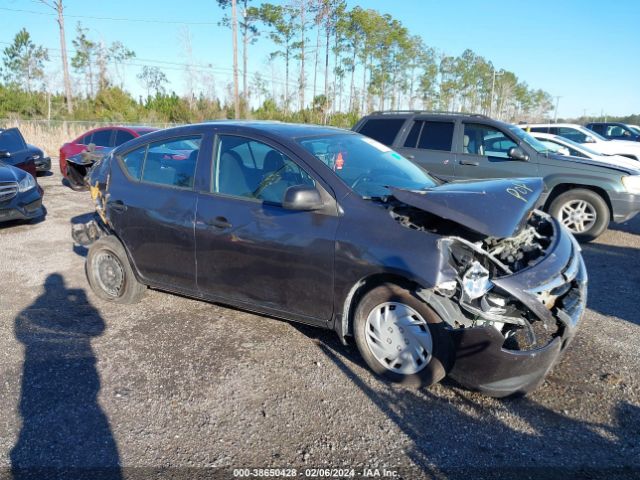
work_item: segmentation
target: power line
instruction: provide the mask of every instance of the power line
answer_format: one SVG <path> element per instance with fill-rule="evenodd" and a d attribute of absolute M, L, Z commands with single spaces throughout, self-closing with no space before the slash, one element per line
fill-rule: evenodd
<path fill-rule="evenodd" d="M 217 22 L 199 22 L 177 21 L 153 19 L 126 18 L 124 17 L 101 17 L 95 16 L 75 15 L 65 14 L 65 18 L 91 19 L 92 20 L 120 21 L 129 22 L 160 24 L 189 25 L 218 26 Z M 14 9 L 4 7 L 0 7 L 0 10 L 14 12 L 48 16 L 57 16 L 56 13 L 41 12 L 32 10 Z"/>

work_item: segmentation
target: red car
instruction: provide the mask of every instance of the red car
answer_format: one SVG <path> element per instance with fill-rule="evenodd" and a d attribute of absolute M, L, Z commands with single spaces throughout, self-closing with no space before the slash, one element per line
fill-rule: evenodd
<path fill-rule="evenodd" d="M 64 144 L 59 151 L 59 158 L 60 170 L 63 176 L 67 178 L 67 158 L 76 155 L 85 151 L 88 145 L 92 143 L 96 146 L 96 151 L 110 150 L 128 141 L 141 136 L 147 133 L 158 130 L 152 127 L 142 126 L 127 127 L 121 126 L 100 127 L 89 131 L 72 141 Z"/>

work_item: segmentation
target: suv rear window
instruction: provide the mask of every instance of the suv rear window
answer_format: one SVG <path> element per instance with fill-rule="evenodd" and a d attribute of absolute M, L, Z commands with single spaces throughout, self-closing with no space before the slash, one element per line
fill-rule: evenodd
<path fill-rule="evenodd" d="M 405 122 L 405 118 L 382 118 L 378 119 L 372 119 L 365 121 L 364 125 L 359 129 L 358 133 L 369 137 L 387 146 L 391 146 L 398 133 Z"/>
<path fill-rule="evenodd" d="M 454 123 L 448 122 L 416 121 L 413 126 L 405 142 L 404 146 L 410 148 L 416 148 L 432 150 L 447 151 L 451 151 L 454 128 Z"/>

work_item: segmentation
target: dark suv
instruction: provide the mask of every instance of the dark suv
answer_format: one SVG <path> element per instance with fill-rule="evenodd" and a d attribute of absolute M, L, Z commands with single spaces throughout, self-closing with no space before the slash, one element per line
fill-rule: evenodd
<path fill-rule="evenodd" d="M 617 122 L 593 122 L 585 125 L 585 127 L 595 132 L 608 139 L 617 140 L 640 141 L 640 130 L 637 129 L 623 123 Z"/>
<path fill-rule="evenodd" d="M 570 233 L 551 217 L 534 209 L 543 188 L 541 179 L 519 179 L 442 185 L 402 156 L 374 140 L 349 131 L 305 125 L 252 122 L 216 122 L 162 130 L 131 141 L 98 161 L 88 176 L 97 209 L 96 219 L 72 227 L 74 241 L 90 245 L 86 261 L 86 275 L 95 294 L 108 302 L 131 303 L 141 300 L 147 286 L 335 330 L 343 341 L 352 335 L 370 369 L 390 379 L 428 385 L 450 373 L 462 384 L 499 396 L 536 388 L 572 338 L 585 307 L 587 277 L 579 247 Z"/>
<path fill-rule="evenodd" d="M 446 181 L 495 178 L 542 177 L 546 187 L 541 197 L 541 208 L 557 218 L 580 240 L 587 241 L 594 239 L 605 231 L 610 221 L 625 222 L 640 212 L 640 163 L 636 161 L 601 161 L 555 154 L 545 145 L 516 126 L 495 120 L 482 115 L 440 112 L 402 111 L 398 112 L 377 112 L 363 118 L 355 125 L 354 130 L 375 139 L 401 153 L 432 174 Z"/>

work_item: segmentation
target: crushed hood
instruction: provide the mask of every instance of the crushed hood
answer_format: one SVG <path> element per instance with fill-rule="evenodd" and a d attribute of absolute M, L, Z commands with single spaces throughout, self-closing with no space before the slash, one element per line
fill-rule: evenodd
<path fill-rule="evenodd" d="M 495 180 L 449 183 L 426 190 L 406 190 L 390 187 L 391 192 L 396 199 L 406 204 L 459 224 L 484 235 L 501 238 L 514 236 L 526 222 L 531 211 L 537 206 L 539 198 L 545 187 L 541 178 L 516 178 Z"/>

